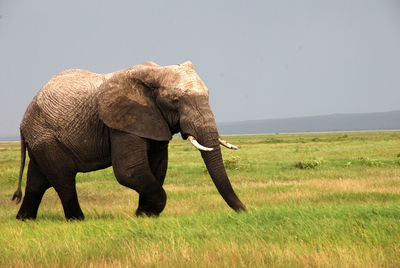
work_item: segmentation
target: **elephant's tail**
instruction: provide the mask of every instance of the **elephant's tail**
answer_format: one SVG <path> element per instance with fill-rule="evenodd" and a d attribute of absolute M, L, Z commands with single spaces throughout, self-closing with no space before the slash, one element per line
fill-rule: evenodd
<path fill-rule="evenodd" d="M 19 176 L 18 185 L 17 189 L 12 198 L 12 200 L 16 200 L 17 205 L 21 200 L 22 198 L 22 193 L 21 186 L 23 173 L 25 164 L 26 156 L 26 145 L 25 140 L 21 131 L 20 135 L 21 147 L 21 156 L 20 169 Z"/>

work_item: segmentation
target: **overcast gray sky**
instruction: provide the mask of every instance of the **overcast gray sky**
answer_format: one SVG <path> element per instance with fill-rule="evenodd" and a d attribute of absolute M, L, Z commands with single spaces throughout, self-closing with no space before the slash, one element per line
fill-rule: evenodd
<path fill-rule="evenodd" d="M 19 123 L 28 104 L 39 89 L 54 75 L 66 69 L 79 68 L 101 73 L 106 73 L 151 60 L 161 65 L 170 65 L 192 60 L 197 72 L 210 90 L 210 103 L 218 122 L 328 114 L 388 111 L 400 109 L 400 1 L 370 0 L 258 1 L 204 1 L 154 1 L 10 0 L 0 0 L 0 136 L 14 135 L 18 133 Z"/>

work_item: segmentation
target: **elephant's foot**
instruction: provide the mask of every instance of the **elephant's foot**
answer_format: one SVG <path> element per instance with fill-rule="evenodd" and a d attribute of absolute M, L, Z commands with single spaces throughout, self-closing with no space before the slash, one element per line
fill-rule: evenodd
<path fill-rule="evenodd" d="M 36 215 L 31 215 L 24 213 L 18 213 L 16 217 L 17 220 L 25 221 L 26 220 L 34 220 L 36 219 Z"/>
<path fill-rule="evenodd" d="M 37 213 L 37 209 L 35 210 L 34 208 L 30 208 L 23 204 L 17 214 L 16 219 L 24 221 L 25 220 L 32 220 L 36 219 Z M 25 203 L 26 205 L 26 202 Z"/>
<path fill-rule="evenodd" d="M 20 220 L 35 219 L 36 219 L 37 214 L 39 205 L 41 201 L 43 194 L 43 192 L 35 193 L 37 192 L 27 192 L 24 197 L 22 204 L 17 214 L 16 219 Z"/>
<path fill-rule="evenodd" d="M 85 219 L 85 217 L 79 205 L 79 203 L 71 202 L 73 203 L 68 205 L 70 206 L 64 206 L 64 212 L 65 216 L 68 221 L 72 221 L 76 220 L 80 221 Z"/>
<path fill-rule="evenodd" d="M 167 198 L 164 189 L 160 186 L 158 189 L 150 192 L 140 194 L 139 199 L 139 205 L 137 210 L 136 211 L 136 216 L 140 216 L 157 217 L 162 211 L 165 207 Z"/>
<path fill-rule="evenodd" d="M 152 217 L 158 217 L 160 213 L 157 213 L 153 211 L 146 211 L 142 208 L 138 208 L 136 211 L 135 215 L 139 217 L 145 217 L 143 216 Z"/>
<path fill-rule="evenodd" d="M 61 201 L 64 211 L 65 218 L 68 220 L 84 220 L 84 215 L 80 207 L 75 187 L 75 185 L 72 189 L 70 188 L 63 187 L 59 186 L 55 187 L 55 188 L 61 200 Z"/>
<path fill-rule="evenodd" d="M 70 216 L 66 216 L 67 220 L 70 221 L 83 221 L 85 218 L 84 214 L 82 212 L 81 215 L 72 216 L 68 215 Z"/>

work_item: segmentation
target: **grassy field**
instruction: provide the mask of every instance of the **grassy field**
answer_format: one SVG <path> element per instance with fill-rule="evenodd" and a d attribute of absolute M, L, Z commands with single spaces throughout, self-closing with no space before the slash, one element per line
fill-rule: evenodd
<path fill-rule="evenodd" d="M 175 138 L 170 145 L 170 160 L 165 186 L 168 197 L 167 206 L 159 218 L 138 218 L 133 215 L 139 198 L 136 193 L 118 184 L 114 177 L 111 169 L 78 175 L 77 184 L 79 199 L 86 218 L 84 222 L 67 222 L 64 218 L 60 201 L 52 188 L 47 191 L 40 207 L 37 220 L 23 222 L 15 220 L 18 207 L 10 199 L 17 186 L 19 162 L 19 143 L 0 143 L 0 266 L 97 267 L 138 267 L 155 266 L 178 267 L 242 267 L 288 266 L 335 267 L 400 267 L 400 131 L 362 132 L 259 135 L 224 137 L 230 142 L 239 145 L 239 151 L 222 150 L 228 173 L 235 190 L 248 208 L 248 212 L 237 214 L 228 207 L 218 193 L 206 172 L 199 153 L 187 142 Z"/>

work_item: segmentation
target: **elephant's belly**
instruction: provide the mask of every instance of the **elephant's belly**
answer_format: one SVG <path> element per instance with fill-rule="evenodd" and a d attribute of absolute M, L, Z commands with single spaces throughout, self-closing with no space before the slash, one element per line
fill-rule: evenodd
<path fill-rule="evenodd" d="M 105 168 L 111 166 L 111 155 L 109 143 L 107 137 L 92 137 L 81 138 L 79 143 L 73 142 L 68 143 L 68 140 L 64 143 L 69 150 L 70 150 L 76 164 L 78 172 L 87 172 Z"/>
<path fill-rule="evenodd" d="M 79 162 L 77 164 L 78 168 L 78 172 L 88 172 L 106 168 L 111 166 L 111 159 L 110 157 L 106 159 L 100 159 L 91 161 L 87 161 Z"/>

